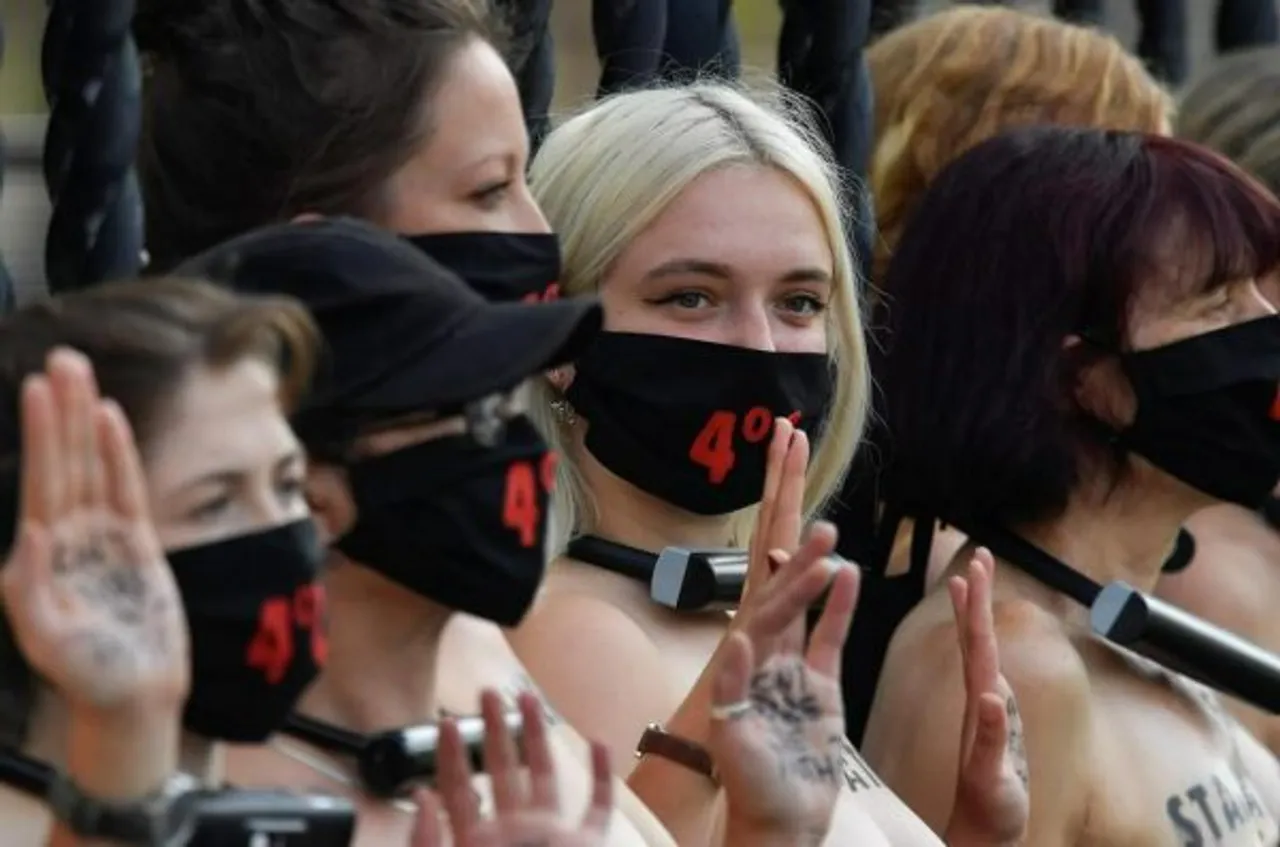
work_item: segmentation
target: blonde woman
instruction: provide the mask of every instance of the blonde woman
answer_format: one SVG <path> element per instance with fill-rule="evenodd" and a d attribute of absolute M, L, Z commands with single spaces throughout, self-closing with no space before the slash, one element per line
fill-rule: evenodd
<path fill-rule="evenodd" d="M 555 560 L 538 603 L 512 638 L 518 653 L 557 709 L 587 734 L 605 742 L 625 774 L 642 735 L 647 753 L 630 777 L 631 784 L 682 843 L 700 843 L 710 822 L 715 783 L 699 770 L 698 679 L 730 626 L 723 612 L 677 614 L 650 601 L 643 570 L 663 548 L 745 548 L 763 489 L 770 429 L 796 425 L 792 474 L 801 478 L 785 511 L 796 527 L 818 511 L 842 480 L 867 418 L 870 387 L 859 306 L 833 170 L 808 128 L 790 119 L 785 104 L 762 104 L 731 88 L 705 84 L 627 94 L 604 101 L 554 131 L 532 164 L 531 181 L 536 197 L 563 242 L 562 296 L 600 295 L 607 332 L 572 365 L 554 371 L 541 386 L 534 412 L 561 458 L 552 534 L 562 545 L 571 537 L 638 564 L 640 580 L 626 577 L 598 558 L 578 551 Z M 937 838 L 888 792 L 847 745 L 843 790 L 827 844 L 937 844 Z M 994 777 L 985 788 L 998 793 L 1009 785 Z M 676 714 L 665 728 L 645 728 Z"/>

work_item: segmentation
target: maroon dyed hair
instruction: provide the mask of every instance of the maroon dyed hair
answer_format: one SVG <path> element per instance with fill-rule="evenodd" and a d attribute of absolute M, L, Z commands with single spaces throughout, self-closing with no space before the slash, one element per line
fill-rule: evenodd
<path fill-rule="evenodd" d="M 1060 515 L 1089 452 L 1105 457 L 1113 471 L 1122 471 L 1122 457 L 1104 449 L 1108 436 L 1078 411 L 1072 392 L 1080 366 L 1127 345 L 1126 317 L 1137 295 L 1184 298 L 1234 280 L 1259 277 L 1280 265 L 1280 205 L 1266 190 L 1217 154 L 1183 141 L 1134 133 L 1055 127 L 1015 129 L 974 147 L 944 170 L 927 191 L 893 256 L 884 288 L 891 293 L 877 375 L 884 394 L 884 423 L 889 434 L 885 493 L 893 501 L 959 522 L 990 521 L 1011 525 Z M 1064 349 L 1064 339 L 1075 332 L 1094 342 Z"/>

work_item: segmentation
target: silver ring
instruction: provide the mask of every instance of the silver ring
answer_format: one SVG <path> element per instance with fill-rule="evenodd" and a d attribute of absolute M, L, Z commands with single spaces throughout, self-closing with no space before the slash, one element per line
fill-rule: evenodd
<path fill-rule="evenodd" d="M 730 720 L 735 719 L 744 715 L 752 710 L 752 704 L 747 700 L 743 700 L 737 702 L 725 705 L 712 705 L 710 709 L 710 718 L 713 720 Z"/>

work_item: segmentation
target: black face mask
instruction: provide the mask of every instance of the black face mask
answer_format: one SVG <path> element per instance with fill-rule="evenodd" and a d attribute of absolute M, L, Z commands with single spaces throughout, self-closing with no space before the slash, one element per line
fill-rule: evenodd
<path fill-rule="evenodd" d="M 1137 396 L 1137 413 L 1132 425 L 1120 434 L 1120 444 L 1190 486 L 1218 500 L 1256 509 L 1263 505 L 1280 479 L 1280 317 L 1265 317 L 1149 350 L 1124 353 L 1120 359 Z"/>
<path fill-rule="evenodd" d="M 639 488 L 684 510 L 705 515 L 727 514 L 758 502 L 762 495 L 768 447 L 775 417 L 790 417 L 815 440 L 828 412 L 833 384 L 831 364 L 824 354 L 777 353 L 660 335 L 605 332 L 575 364 L 575 377 L 565 397 L 588 424 L 584 446 L 605 468 Z"/>
<path fill-rule="evenodd" d="M 556 235 L 539 233 L 454 232 L 411 236 L 405 238 L 433 259 L 459 276 L 476 291 L 487 299 L 497 302 L 516 301 L 541 301 L 557 299 L 561 265 L 559 243 Z"/>
<path fill-rule="evenodd" d="M 183 718 L 186 728 L 207 738 L 242 743 L 260 743 L 282 726 L 306 687 L 314 680 L 327 655 L 324 589 L 317 581 L 324 555 L 313 521 L 309 518 L 272 529 L 166 553 L 185 607 L 190 633 L 193 683 Z"/>
<path fill-rule="evenodd" d="M 518 624 L 530 606 L 542 579 L 548 501 L 554 477 L 554 457 L 527 418 L 517 417 L 508 422 L 505 442 L 495 447 L 479 446 L 468 434 L 438 439 L 350 465 L 347 473 L 358 512 L 357 524 L 334 545 L 350 559 L 443 606 L 506 626 Z"/>

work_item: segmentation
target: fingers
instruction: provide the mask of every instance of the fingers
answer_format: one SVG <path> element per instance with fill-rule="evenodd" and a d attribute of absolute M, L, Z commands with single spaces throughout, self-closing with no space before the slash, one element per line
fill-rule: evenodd
<path fill-rule="evenodd" d="M 560 805 L 557 780 L 542 705 L 536 694 L 527 691 L 520 694 L 517 701 L 522 721 L 522 746 L 525 762 L 529 771 L 532 803 L 535 807 L 555 814 L 559 813 Z"/>
<path fill-rule="evenodd" d="M 998 646 L 996 640 L 992 608 L 991 577 L 993 567 L 989 551 L 979 547 L 970 563 L 968 573 L 968 594 L 966 606 L 966 618 L 962 636 L 964 658 L 968 666 L 966 674 L 974 688 L 973 693 L 994 691 L 999 670 Z"/>
<path fill-rule="evenodd" d="M 799 430 L 795 430 L 785 457 L 768 543 L 769 549 L 793 550 L 800 545 L 803 528 L 803 505 L 807 468 L 810 454 L 807 434 Z"/>
<path fill-rule="evenodd" d="M 961 775 L 962 779 L 979 788 L 994 786 L 1002 777 L 1003 761 L 1008 740 L 1008 720 L 1005 701 L 999 694 L 989 692 L 981 695 L 977 702 L 975 730 L 970 754 L 962 764 L 964 771 Z"/>
<path fill-rule="evenodd" d="M 498 814 L 513 813 L 525 807 L 526 795 L 517 747 L 506 725 L 505 712 L 501 697 L 494 690 L 484 690 L 481 695 L 481 710 L 485 726 L 483 746 L 485 767 L 491 782 L 495 809 Z"/>
<path fill-rule="evenodd" d="M 63 470 L 66 487 L 67 504 L 71 507 L 87 508 L 101 502 L 103 484 L 97 441 L 97 429 L 94 423 L 97 400 L 97 390 L 88 361 L 79 354 L 67 349 L 56 349 L 48 357 L 47 370 L 57 406 L 57 426 L 65 459 Z"/>
<path fill-rule="evenodd" d="M 750 640 L 744 633 L 734 631 L 729 634 L 720 655 L 719 667 L 712 681 L 712 707 L 713 714 L 748 700 L 750 681 L 754 665 L 753 647 Z"/>
<path fill-rule="evenodd" d="M 480 810 L 472 788 L 472 773 L 464 743 L 455 721 L 450 718 L 443 718 L 439 724 L 439 740 L 437 748 L 437 790 L 443 802 L 453 830 L 455 843 L 467 837 L 480 822 Z"/>
<path fill-rule="evenodd" d="M 808 609 L 820 598 L 830 582 L 837 565 L 828 560 L 820 560 L 792 579 L 764 601 L 740 630 L 750 638 L 757 661 L 761 661 L 778 650 L 798 651 L 804 640 L 804 631 Z M 798 626 L 799 636 L 793 634 Z"/>
<path fill-rule="evenodd" d="M 148 510 L 145 479 L 140 458 L 131 428 L 120 407 L 112 399 L 101 402 L 96 421 L 103 454 L 106 480 L 107 501 L 116 513 L 126 520 L 147 520 Z"/>
<path fill-rule="evenodd" d="M 431 791 L 420 789 L 414 792 L 413 798 L 417 807 L 410 840 L 410 847 L 444 847 L 446 842 L 442 819 L 442 810 L 439 802 Z"/>
<path fill-rule="evenodd" d="M 842 672 L 842 651 L 847 638 L 857 601 L 860 584 L 860 574 L 857 568 L 851 565 L 841 565 L 831 583 L 825 607 L 811 635 L 806 660 L 808 666 L 816 672 L 830 678 L 839 679 Z"/>
<path fill-rule="evenodd" d="M 764 641 L 789 636 L 797 644 L 803 644 L 805 616 L 808 606 L 819 598 L 830 577 L 831 565 L 823 560 L 833 552 L 835 543 L 835 528 L 825 522 L 817 522 L 801 546 L 779 570 L 771 582 L 768 591 L 743 625 L 753 640 L 758 653 Z"/>
<path fill-rule="evenodd" d="M 767 576 L 765 558 L 770 546 L 770 539 L 774 510 L 783 471 L 783 467 L 794 429 L 791 423 L 783 417 L 774 421 L 774 428 L 767 455 L 765 482 L 749 547 L 748 586 L 744 588 L 744 595 L 754 579 L 758 580 L 754 587 L 758 588 Z"/>
<path fill-rule="evenodd" d="M 592 741 L 591 753 L 592 792 L 589 804 L 582 821 L 581 828 L 584 832 L 597 834 L 602 838 L 608 831 L 613 809 L 613 781 L 607 748 L 601 744 Z"/>
<path fill-rule="evenodd" d="M 62 467 L 64 457 L 59 446 L 59 435 L 56 426 L 55 400 L 48 379 L 42 375 L 30 375 L 23 381 L 21 401 L 22 435 L 21 461 L 22 467 L 21 523 L 33 523 L 47 525 L 64 511 L 65 490 Z"/>

